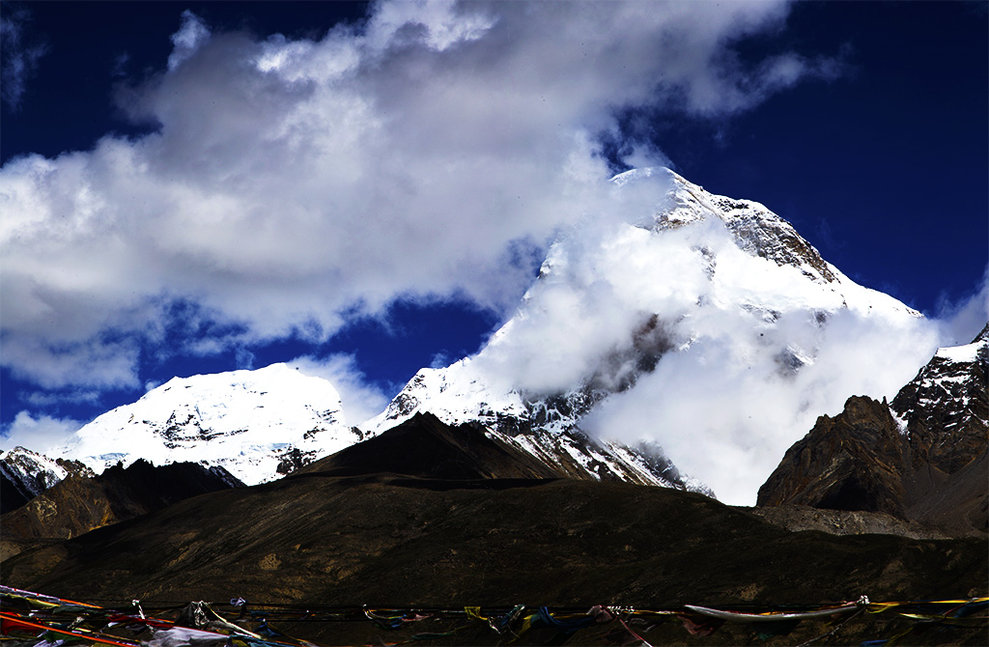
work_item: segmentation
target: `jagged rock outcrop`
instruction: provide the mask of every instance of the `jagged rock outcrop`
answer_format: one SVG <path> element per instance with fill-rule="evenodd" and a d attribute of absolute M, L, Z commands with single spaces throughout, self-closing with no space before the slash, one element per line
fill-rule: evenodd
<path fill-rule="evenodd" d="M 924 459 L 942 471 L 949 474 L 957 472 L 986 450 L 989 422 L 989 389 L 987 383 L 987 368 L 989 364 L 989 325 L 987 325 L 971 344 L 941 349 L 910 383 L 903 387 L 889 405 L 899 418 L 905 421 L 907 434 L 915 457 Z"/>
<path fill-rule="evenodd" d="M 904 386 L 890 404 L 863 397 L 850 397 L 840 415 L 820 417 L 812 430 L 788 450 L 780 464 L 759 491 L 758 506 L 794 504 L 826 509 L 875 511 L 923 522 L 952 533 L 989 532 L 989 488 L 986 481 L 989 462 L 989 395 L 986 390 L 987 354 L 989 334 L 988 325 L 970 345 L 942 348 L 911 382 Z"/>
<path fill-rule="evenodd" d="M 93 472 L 81 462 L 62 458 L 54 459 L 19 446 L 11 450 L 0 453 L 0 514 L 15 510 L 68 476 L 73 475 L 84 476 L 92 476 Z"/>
<path fill-rule="evenodd" d="M 853 397 L 848 400 L 842 413 L 833 417 L 821 416 L 809 434 L 788 449 L 780 465 L 759 490 L 758 506 L 773 506 L 785 503 L 829 509 L 883 512 L 900 516 L 904 515 L 902 472 L 905 446 L 886 402 L 878 402 L 868 397 Z"/>
<path fill-rule="evenodd" d="M 67 539 L 101 527 L 139 516 L 193 496 L 245 485 L 221 467 L 206 467 L 193 463 L 176 463 L 156 467 L 142 459 L 125 468 L 121 465 L 112 466 L 99 475 L 90 477 L 71 475 L 32 499 L 25 505 L 1 516 L 5 555 L 15 551 L 14 543 L 23 542 L 29 543 L 41 539 Z"/>

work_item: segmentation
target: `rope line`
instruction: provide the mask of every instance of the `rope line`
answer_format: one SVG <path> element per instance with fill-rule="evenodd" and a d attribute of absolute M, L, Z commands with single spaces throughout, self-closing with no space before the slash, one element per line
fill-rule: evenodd
<path fill-rule="evenodd" d="M 834 621 L 834 625 L 827 631 L 800 644 L 806 647 L 833 635 L 854 619 L 879 614 L 894 614 L 915 625 L 936 623 L 943 626 L 970 627 L 988 623 L 989 598 L 872 602 L 866 595 L 855 601 L 755 610 L 751 605 L 722 609 L 689 604 L 675 609 L 638 609 L 630 606 L 596 605 L 590 608 L 548 608 L 464 606 L 453 608 L 429 607 L 405 608 L 396 607 L 295 605 L 276 602 L 253 603 L 238 596 L 226 602 L 190 602 L 183 605 L 155 604 L 135 600 L 110 608 L 0 585 L 0 640 L 9 640 L 11 634 L 30 634 L 38 638 L 48 635 L 118 647 L 139 647 L 150 644 L 166 646 L 189 644 L 192 640 L 221 639 L 235 647 L 300 647 L 314 644 L 288 636 L 270 623 L 353 622 L 369 621 L 386 633 L 413 627 L 427 620 L 457 620 L 456 626 L 445 631 L 417 631 L 403 641 L 379 644 L 397 645 L 447 638 L 472 627 L 485 626 L 512 644 L 537 627 L 564 637 L 586 628 L 615 621 L 643 647 L 652 647 L 646 638 L 632 628 L 631 623 L 679 621 L 689 633 L 700 636 L 709 635 L 724 623 L 777 627 L 766 631 L 786 634 L 802 620 Z M 161 611 L 179 612 L 176 620 L 156 617 Z M 231 609 L 222 616 L 215 608 Z M 899 639 L 903 631 L 888 640 Z M 887 641 L 867 641 L 879 645 Z"/>

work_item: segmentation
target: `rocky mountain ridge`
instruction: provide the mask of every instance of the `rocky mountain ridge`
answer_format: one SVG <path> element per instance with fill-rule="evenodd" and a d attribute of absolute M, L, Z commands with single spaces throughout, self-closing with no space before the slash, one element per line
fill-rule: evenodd
<path fill-rule="evenodd" d="M 2 559 L 41 542 L 74 537 L 96 529 L 140 516 L 196 495 L 245 485 L 220 466 L 207 467 L 195 463 L 181 462 L 156 467 L 140 459 L 125 468 L 120 464 L 112 466 L 98 476 L 70 475 L 34 497 L 24 505 L 0 516 Z"/>
<path fill-rule="evenodd" d="M 0 514 L 16 509 L 70 475 L 93 476 L 93 471 L 80 462 L 63 458 L 55 459 L 19 446 L 7 451 L 0 452 Z"/>
<path fill-rule="evenodd" d="M 811 431 L 786 452 L 782 462 L 759 491 L 759 506 L 802 505 L 825 509 L 874 511 L 924 523 L 951 533 L 989 532 L 989 488 L 985 487 L 989 461 L 989 394 L 986 387 L 986 375 L 989 370 L 989 325 L 970 344 L 939 349 L 929 363 L 889 403 L 865 397 L 851 397 L 838 416 L 821 416 Z"/>
<path fill-rule="evenodd" d="M 84 600 L 141 600 L 145 608 L 173 605 L 175 600 L 244 598 L 251 604 L 315 608 L 370 605 L 380 608 L 458 608 L 470 605 L 511 609 L 516 604 L 587 609 L 594 604 L 613 604 L 638 608 L 675 609 L 690 604 L 747 609 L 785 605 L 822 605 L 867 595 L 874 600 L 957 599 L 985 594 L 987 557 L 983 540 L 970 538 L 929 541 L 879 534 L 841 537 L 819 532 L 791 533 L 750 513 L 693 493 L 622 483 L 556 478 L 530 456 L 492 439 L 477 426 L 453 428 L 428 415 L 417 415 L 400 426 L 276 481 L 247 488 L 225 489 L 187 499 L 138 518 L 69 539 L 35 544 L 0 563 L 0 576 L 6 585 Z M 786 636 L 766 637 L 763 627 L 736 624 L 692 637 L 677 623 L 654 620 L 635 629 L 651 644 L 797 644 L 840 629 L 837 640 L 845 645 L 910 632 L 911 644 L 976 644 L 985 635 L 984 625 L 923 623 L 918 628 L 895 613 L 863 614 L 868 623 L 837 626 L 837 619 L 785 627 Z M 277 628 L 320 645 L 392 642 L 399 633 L 364 623 L 358 630 L 339 623 L 309 622 Z M 482 623 L 478 633 L 415 635 L 424 644 L 562 644 L 536 634 L 501 636 Z M 598 632 L 566 644 L 627 644 L 627 633 L 614 640 Z"/>
<path fill-rule="evenodd" d="M 773 213 L 763 204 L 753 201 L 712 194 L 668 169 L 635 169 L 614 177 L 613 182 L 620 185 L 659 173 L 667 173 L 674 182 L 672 206 L 658 213 L 650 228 L 657 229 L 673 229 L 714 217 L 722 222 L 734 238 L 738 247 L 747 253 L 771 260 L 780 266 L 786 265 L 799 268 L 804 275 L 821 284 L 840 283 L 843 276 L 820 255 L 817 249 L 800 236 L 789 222 Z"/>
<path fill-rule="evenodd" d="M 615 214 L 565 234 L 550 248 L 539 275 L 514 314 L 477 354 L 440 369 L 422 368 L 379 415 L 352 427 L 333 385 L 279 364 L 263 369 L 175 379 L 150 391 L 137 402 L 108 412 L 80 430 L 56 455 L 81 461 L 96 471 L 143 457 L 158 465 L 187 460 L 224 467 L 248 485 L 273 480 L 336 450 L 378 434 L 424 411 L 450 424 L 479 423 L 489 435 L 574 478 L 611 479 L 690 490 L 748 503 L 742 485 L 763 479 L 805 420 L 808 429 L 813 412 L 836 408 L 844 398 L 820 387 L 835 382 L 834 345 L 842 346 L 848 326 L 862 326 L 881 343 L 887 329 L 906 330 L 922 319 L 919 314 L 887 295 L 857 285 L 830 264 L 783 219 L 759 203 L 716 195 L 666 169 L 641 169 L 614 177 Z M 772 387 L 775 402 L 794 402 L 792 413 L 749 425 L 755 393 L 735 392 L 725 399 L 738 409 L 721 414 L 742 427 L 725 436 L 724 421 L 710 416 L 708 381 L 728 390 L 744 383 L 756 390 Z M 736 440 L 738 478 L 703 459 Z M 891 378 L 855 377 L 865 393 L 883 392 Z M 683 391 L 683 372 L 695 374 L 694 391 Z M 642 212 L 642 201 L 623 202 L 629 196 L 647 196 L 650 208 Z M 922 360 L 894 358 L 913 372 Z M 642 409 L 644 420 L 624 420 Z M 547 330 L 560 344 L 546 342 Z M 710 480 L 721 479 L 712 493 Z"/>
<path fill-rule="evenodd" d="M 969 344 L 939 349 L 931 361 L 920 370 L 915 378 L 901 389 L 890 403 L 890 408 L 905 427 L 907 438 L 920 456 L 945 473 L 953 473 L 968 464 L 986 445 L 986 431 L 989 426 L 989 380 L 986 375 L 989 364 L 989 324 Z"/>

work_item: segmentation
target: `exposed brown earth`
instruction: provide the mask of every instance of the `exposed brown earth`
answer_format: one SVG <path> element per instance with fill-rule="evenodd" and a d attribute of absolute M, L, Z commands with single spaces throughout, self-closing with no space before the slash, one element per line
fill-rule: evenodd
<path fill-rule="evenodd" d="M 808 506 L 787 504 L 787 505 L 745 508 L 768 523 L 793 531 L 813 530 L 836 535 L 888 534 L 913 539 L 950 539 L 953 535 L 937 528 L 920 522 L 906 520 L 880 512 L 854 511 L 823 509 Z"/>
<path fill-rule="evenodd" d="M 237 479 L 221 468 L 207 468 L 193 463 L 179 463 L 156 467 L 140 459 L 126 468 L 115 465 L 96 477 L 69 476 L 17 509 L 0 516 L 2 534 L 0 556 L 6 558 L 42 539 L 66 539 L 83 534 L 91 530 L 146 514 L 191 496 L 242 485 Z"/>

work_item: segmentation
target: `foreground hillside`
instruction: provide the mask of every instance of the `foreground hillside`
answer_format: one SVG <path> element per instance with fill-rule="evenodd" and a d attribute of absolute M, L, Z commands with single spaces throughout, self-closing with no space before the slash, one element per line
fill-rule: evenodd
<path fill-rule="evenodd" d="M 175 463 L 155 467 L 142 459 L 125 468 L 118 465 L 109 468 L 99 475 L 90 477 L 72 475 L 33 498 L 24 505 L 1 516 L 0 556 L 6 557 L 35 544 L 39 540 L 66 539 L 83 534 L 91 530 L 149 513 L 191 496 L 233 487 L 243 487 L 242 483 L 221 467 L 206 468 L 194 463 Z"/>
<path fill-rule="evenodd" d="M 461 426 L 455 436 L 430 416 L 419 416 L 374 441 L 392 471 L 383 471 L 356 445 L 304 473 L 259 486 L 220 491 L 187 499 L 149 515 L 29 550 L 1 563 L 3 584 L 78 599 L 127 601 L 139 597 L 146 605 L 239 597 L 259 603 L 359 606 L 436 607 L 544 605 L 578 608 L 603 603 L 649 608 L 677 608 L 683 605 L 813 605 L 869 597 L 873 600 L 965 598 L 985 595 L 989 568 L 984 539 L 917 540 L 887 535 L 834 536 L 816 532 L 792 533 L 699 494 L 613 482 L 594 482 L 547 478 L 478 478 L 483 471 L 510 475 L 511 447 L 498 447 L 479 431 Z M 705 638 L 693 638 L 677 626 L 657 625 L 648 639 L 661 643 L 735 644 L 757 640 L 747 628 L 728 627 Z M 319 623 L 294 627 L 296 635 L 327 644 L 373 638 L 364 634 L 343 636 L 339 627 Z M 891 618 L 847 626 L 841 640 L 851 643 L 882 636 Z M 936 634 L 932 642 L 982 642 L 986 628 L 967 626 Z M 418 473 L 406 475 L 400 457 L 427 444 L 436 462 L 408 461 Z M 783 642 L 801 641 L 823 627 L 821 622 L 802 625 Z M 496 644 L 500 636 L 482 634 L 471 639 Z M 499 462 L 492 471 L 484 463 L 493 457 Z"/>

